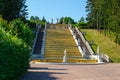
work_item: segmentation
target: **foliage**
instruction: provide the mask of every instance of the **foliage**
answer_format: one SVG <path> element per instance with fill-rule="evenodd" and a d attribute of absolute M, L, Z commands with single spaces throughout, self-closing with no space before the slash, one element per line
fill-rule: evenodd
<path fill-rule="evenodd" d="M 85 22 L 85 21 L 84 17 L 80 17 L 82 18 L 78 21 L 81 22 Z"/>
<path fill-rule="evenodd" d="M 27 19 L 27 24 L 28 24 L 30 28 L 36 28 L 36 23 L 32 21 L 28 20 Z"/>
<path fill-rule="evenodd" d="M 40 24 L 41 21 L 38 16 L 33 17 L 35 16 L 31 16 L 30 18 L 30 22 L 33 22 L 37 24 Z"/>
<path fill-rule="evenodd" d="M 2 19 L 4 18 L 0 17 L 0 27 L 4 28 L 5 30 L 9 30 L 9 27 L 7 25 L 8 22 Z"/>
<path fill-rule="evenodd" d="M 120 1 L 118 0 L 87 0 L 87 6 L 86 6 L 88 14 L 87 16 L 88 26 L 90 26 L 90 28 L 98 29 L 98 31 L 101 31 L 101 29 L 104 29 L 104 33 L 105 37 L 107 35 L 107 31 L 112 32 L 114 33 L 116 38 L 115 41 L 116 43 L 120 44 L 120 39 L 118 35 L 120 35 Z"/>
<path fill-rule="evenodd" d="M 1 24 L 0 25 L 0 80 L 17 80 L 17 79 L 22 73 L 26 71 L 29 66 L 29 56 L 30 50 L 28 46 L 24 43 L 22 39 L 18 39 L 17 37 L 12 35 L 8 32 L 5 31 Z"/>
<path fill-rule="evenodd" d="M 44 28 L 46 21 L 48 23 L 44 16 L 43 16 L 42 20 L 37 16 L 31 16 L 30 19 L 30 23 L 29 21 L 30 26 L 35 28 L 37 24 L 38 25 L 41 25 L 42 28 Z"/>
<path fill-rule="evenodd" d="M 74 19 L 73 19 L 70 17 L 61 17 L 59 23 L 61 24 L 65 23 L 63 24 L 70 24 L 68 23 L 72 24 L 75 24 Z"/>
<path fill-rule="evenodd" d="M 42 22 L 47 22 L 44 16 L 43 15 Z"/>
<path fill-rule="evenodd" d="M 5 19 L 8 21 L 10 21 L 16 18 L 26 18 L 27 13 L 28 15 L 27 10 L 27 6 L 25 4 L 26 0 L 0 0 L 0 15 Z"/>
<path fill-rule="evenodd" d="M 10 24 L 11 29 L 12 27 L 11 32 L 11 34 L 18 37 L 18 38 L 23 39 L 23 40 L 26 44 L 31 45 L 32 41 L 32 36 L 33 38 L 32 32 L 27 24 L 23 24 L 25 23 L 23 22 L 19 19 L 15 19 L 17 20 L 13 20 Z"/>
<path fill-rule="evenodd" d="M 110 58 L 112 62 L 117 63 L 119 62 L 120 64 L 120 58 L 119 54 L 120 50 L 120 46 L 115 44 L 115 42 L 111 41 L 111 40 L 107 35 L 106 38 L 102 32 L 101 34 L 95 29 L 81 29 L 81 31 L 86 32 L 85 39 L 86 37 L 86 40 L 90 41 L 94 41 L 94 43 L 95 44 L 91 45 L 95 53 L 97 52 L 97 48 L 99 44 L 100 49 L 100 53 L 102 53 L 107 54 Z M 114 34 L 111 34 L 111 36 L 114 36 Z"/>
<path fill-rule="evenodd" d="M 83 29 L 87 28 L 87 21 L 86 23 L 84 17 L 81 17 L 81 18 L 78 22 L 77 24 L 78 28 L 82 28 Z"/>

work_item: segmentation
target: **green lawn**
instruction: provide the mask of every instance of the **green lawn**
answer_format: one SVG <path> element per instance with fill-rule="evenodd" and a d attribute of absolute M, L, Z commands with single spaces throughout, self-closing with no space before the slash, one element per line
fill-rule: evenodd
<path fill-rule="evenodd" d="M 92 47 L 96 54 L 97 45 L 98 46 L 99 44 L 100 48 L 100 52 L 108 55 L 112 61 L 116 63 L 119 62 L 120 62 L 120 46 L 118 45 L 108 37 L 105 37 L 102 33 L 100 34 L 97 30 L 89 29 L 83 29 L 80 31 L 85 32 L 86 32 L 85 38 L 87 39 L 85 40 L 92 41 L 93 40 L 94 41 L 94 45 L 92 45 Z"/>

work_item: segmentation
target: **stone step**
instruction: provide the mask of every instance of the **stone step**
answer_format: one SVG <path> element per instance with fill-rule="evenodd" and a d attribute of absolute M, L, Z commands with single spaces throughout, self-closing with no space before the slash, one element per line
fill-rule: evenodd
<path fill-rule="evenodd" d="M 60 30 L 56 29 L 52 30 L 54 29 L 50 30 L 52 29 L 48 30 L 47 31 L 46 37 L 45 52 L 45 58 L 52 58 L 50 59 L 58 57 L 56 58 L 63 58 L 64 54 L 64 51 L 66 48 L 67 52 L 67 57 L 71 57 L 72 58 L 73 57 L 79 59 L 77 58 L 81 58 L 81 56 L 77 47 L 75 43 L 73 38 L 68 29 L 64 30 Z"/>
<path fill-rule="evenodd" d="M 72 59 L 67 59 L 67 63 L 97 63 L 97 60 L 91 59 L 76 59 L 72 58 L 74 59 L 70 58 Z M 56 63 L 63 63 L 63 59 L 58 59 L 60 58 L 56 59 L 40 59 L 37 60 L 35 59 L 30 62 L 43 62 Z"/>

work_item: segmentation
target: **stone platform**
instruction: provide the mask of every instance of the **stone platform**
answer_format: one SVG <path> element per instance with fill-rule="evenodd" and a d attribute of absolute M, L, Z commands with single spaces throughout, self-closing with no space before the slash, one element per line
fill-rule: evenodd
<path fill-rule="evenodd" d="M 120 80 L 120 64 L 111 64 L 110 62 L 110 64 L 94 65 L 77 65 L 73 64 L 75 65 L 71 65 L 67 64 L 69 65 L 55 64 L 33 64 L 32 62 L 30 69 L 28 69 L 28 71 L 22 76 L 20 80 Z"/>

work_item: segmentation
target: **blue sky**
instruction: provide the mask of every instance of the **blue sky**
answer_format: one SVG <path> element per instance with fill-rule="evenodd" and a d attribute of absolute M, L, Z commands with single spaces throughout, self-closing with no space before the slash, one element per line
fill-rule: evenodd
<path fill-rule="evenodd" d="M 81 20 L 79 19 L 83 16 L 84 17 L 86 17 L 86 13 L 87 14 L 85 10 L 86 2 L 88 0 L 26 0 L 26 4 L 28 7 L 29 18 L 31 16 L 38 16 L 41 20 L 44 15 L 46 19 L 46 20 L 51 22 L 52 17 L 55 23 L 57 18 L 65 17 L 67 16 L 72 18 L 76 21 Z"/>

